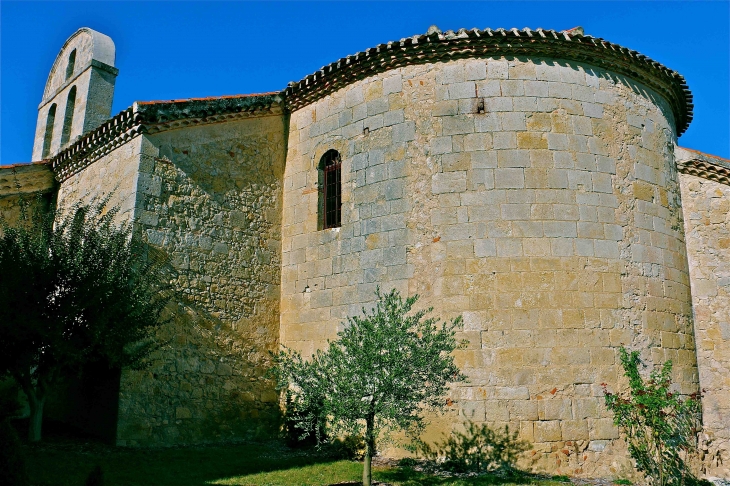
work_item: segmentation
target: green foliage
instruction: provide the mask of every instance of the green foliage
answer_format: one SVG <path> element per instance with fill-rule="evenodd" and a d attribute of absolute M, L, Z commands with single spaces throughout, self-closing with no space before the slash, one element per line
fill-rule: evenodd
<path fill-rule="evenodd" d="M 557 482 L 570 483 L 571 481 L 570 477 L 565 475 L 555 475 L 551 477 L 552 480 Z"/>
<path fill-rule="evenodd" d="M 618 480 L 614 480 L 613 483 L 619 485 L 631 486 L 633 484 L 630 480 L 626 479 L 616 479 Z"/>
<path fill-rule="evenodd" d="M 104 486 L 104 475 L 101 466 L 97 465 L 90 473 L 85 482 L 85 486 Z"/>
<path fill-rule="evenodd" d="M 478 473 L 499 471 L 504 472 L 515 472 L 515 464 L 520 454 L 530 448 L 530 444 L 525 441 L 518 439 L 518 432 L 511 433 L 506 425 L 503 431 L 492 430 L 487 424 L 478 425 L 470 420 L 465 432 L 454 432 L 442 442 L 436 443 L 433 447 L 423 442 L 419 442 L 416 448 L 435 468 L 459 473 L 474 472 Z"/>
<path fill-rule="evenodd" d="M 361 436 L 355 436 L 349 435 L 344 437 L 331 439 L 323 446 L 322 450 L 329 458 L 341 460 L 362 460 L 364 457 L 366 446 L 365 442 Z"/>
<path fill-rule="evenodd" d="M 425 409 L 440 410 L 444 403 L 443 397 L 449 382 L 465 380 L 450 355 L 456 347 L 455 329 L 460 323 L 460 318 L 440 325 L 437 319 L 424 317 L 431 309 L 410 313 L 419 296 L 403 299 L 395 289 L 383 296 L 378 288 L 376 306 L 370 313 L 363 309 L 364 317 L 348 317 L 348 323 L 326 350 L 320 350 L 306 362 L 299 353 L 286 350 L 277 355 L 275 371 L 279 389 L 287 390 L 287 401 L 295 406 L 298 414 L 296 427 L 302 431 L 302 435 L 319 434 L 323 423 L 331 435 L 363 436 L 366 445 L 365 470 L 369 471 L 369 461 L 375 451 L 376 441 L 390 430 L 403 430 L 413 433 L 420 431 L 424 425 L 423 413 Z"/>
<path fill-rule="evenodd" d="M 40 439 L 40 414 L 48 390 L 61 375 L 78 372 L 88 363 L 104 363 L 110 366 L 142 366 L 155 346 L 153 335 L 161 320 L 161 314 L 169 298 L 169 287 L 165 282 L 166 261 L 132 236 L 132 226 L 128 224 L 117 225 L 115 221 L 119 208 L 108 208 L 106 199 L 91 205 L 78 204 L 64 211 L 42 210 L 39 203 L 34 212 L 24 202 L 19 224 L 13 227 L 0 218 L 0 276 L 0 375 L 12 375 L 28 397 L 31 413 L 31 440 Z"/>
<path fill-rule="evenodd" d="M 640 360 L 638 351 L 628 352 L 622 347 L 620 353 L 621 362 L 630 387 L 629 394 L 624 396 L 608 392 L 605 384 L 603 384 L 607 408 L 614 413 L 614 422 L 625 434 L 631 456 L 635 460 L 637 469 L 645 474 L 651 485 L 665 486 L 703 484 L 690 470 L 686 462 L 687 457 L 696 450 L 698 428 L 700 424 L 701 414 L 700 394 L 695 394 L 685 397 L 670 391 L 672 363 L 668 361 L 659 368 L 652 371 L 648 380 L 644 380 L 639 371 Z"/>
<path fill-rule="evenodd" d="M 311 396 L 307 399 L 294 394 L 292 390 L 286 389 L 285 396 L 284 433 L 287 444 L 291 447 L 306 447 L 327 442 L 326 419 L 323 415 L 323 405 L 322 400 Z"/>
<path fill-rule="evenodd" d="M 24 486 L 29 484 L 29 480 L 26 467 L 26 462 L 21 449 L 21 445 L 16 433 L 8 419 L 0 421 L 0 486 Z"/>
<path fill-rule="evenodd" d="M 15 381 L 11 377 L 4 380 L 0 380 L 0 421 L 17 416 L 21 413 L 22 407 L 18 397 L 20 389 Z"/>

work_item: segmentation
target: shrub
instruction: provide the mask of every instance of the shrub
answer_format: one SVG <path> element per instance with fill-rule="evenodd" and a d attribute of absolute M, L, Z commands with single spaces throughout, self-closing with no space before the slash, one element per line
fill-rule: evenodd
<path fill-rule="evenodd" d="M 343 460 L 363 460 L 365 453 L 366 446 L 363 436 L 358 436 L 348 435 L 342 438 L 337 438 L 329 441 L 329 443 L 325 445 L 325 450 L 331 458 Z"/>
<path fill-rule="evenodd" d="M 29 484 L 29 480 L 24 457 L 22 453 L 21 444 L 16 432 L 7 419 L 0 422 L 0 486 L 25 486 Z"/>
<path fill-rule="evenodd" d="M 4 380 L 0 380 L 0 421 L 17 416 L 21 413 L 22 407 L 18 396 L 20 389 L 16 382 L 11 378 Z"/>
<path fill-rule="evenodd" d="M 315 399 L 305 400 L 301 397 L 292 393 L 290 389 L 286 391 L 283 430 L 285 438 L 289 447 L 307 447 L 320 444 L 327 442 L 326 420 L 322 415 L 323 408 L 321 400 Z"/>
<path fill-rule="evenodd" d="M 85 486 L 104 486 L 104 477 L 103 472 L 101 466 L 97 465 L 90 473 L 85 482 Z"/>
<path fill-rule="evenodd" d="M 651 373 L 647 382 L 643 379 L 639 371 L 640 360 L 638 351 L 628 352 L 621 347 L 620 358 L 625 375 L 628 379 L 630 389 L 628 394 L 621 395 L 607 391 L 607 384 L 603 384 L 607 408 L 614 413 L 614 422 L 625 435 L 629 451 L 636 464 L 637 469 L 645 474 L 650 485 L 663 486 L 709 484 L 696 478 L 685 461 L 696 450 L 698 429 L 700 425 L 701 413 L 700 394 L 696 393 L 685 397 L 670 391 L 672 363 L 668 361 Z"/>
<path fill-rule="evenodd" d="M 518 432 L 511 433 L 506 425 L 503 431 L 494 430 L 485 424 L 478 425 L 469 420 L 465 433 L 459 432 L 454 432 L 444 441 L 436 444 L 432 447 L 422 442 L 418 444 L 417 448 L 434 467 L 454 472 L 512 472 L 516 471 L 515 465 L 519 454 L 531 448 L 528 442 L 518 439 Z"/>

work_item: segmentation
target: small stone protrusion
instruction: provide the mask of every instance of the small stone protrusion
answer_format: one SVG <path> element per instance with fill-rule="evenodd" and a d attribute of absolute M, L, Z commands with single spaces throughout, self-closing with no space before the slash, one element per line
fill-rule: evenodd
<path fill-rule="evenodd" d="M 584 30 L 582 26 L 576 26 L 576 27 L 566 30 L 563 32 L 571 36 L 578 35 L 583 36 L 584 34 Z"/>
<path fill-rule="evenodd" d="M 436 34 L 441 34 L 442 32 L 438 27 L 438 26 L 434 24 L 429 27 L 426 33 L 426 35 L 431 35 L 435 33 Z"/>

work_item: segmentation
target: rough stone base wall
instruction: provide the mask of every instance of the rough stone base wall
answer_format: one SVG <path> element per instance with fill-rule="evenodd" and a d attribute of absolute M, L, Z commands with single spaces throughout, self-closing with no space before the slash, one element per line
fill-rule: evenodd
<path fill-rule="evenodd" d="M 28 164 L 0 167 L 0 215 L 9 225 L 15 225 L 21 216 L 21 201 L 27 202 L 31 211 L 35 204 L 39 202 L 45 207 L 55 196 L 56 186 L 52 172 L 48 164 Z M 3 231 L 0 227 L 0 236 Z M 38 199 L 39 194 L 43 195 Z"/>
<path fill-rule="evenodd" d="M 121 385 L 118 444 L 126 445 L 178 444 L 271 436 L 278 428 L 278 397 L 271 382 L 263 376 L 270 365 L 268 352 L 277 350 L 279 325 L 281 182 L 284 160 L 284 121 L 276 116 L 165 132 L 146 138 L 141 157 L 136 212 L 138 227 L 149 244 L 166 252 L 178 273 L 174 284 L 181 297 L 170 307 L 175 319 L 160 332 L 161 339 L 168 343 L 157 355 L 153 367 L 142 372 L 124 371 Z"/>
<path fill-rule="evenodd" d="M 102 157 L 81 171 L 71 176 L 60 185 L 58 196 L 58 206 L 62 210 L 72 207 L 75 203 L 80 202 L 87 204 L 98 203 L 111 194 L 108 200 L 108 208 L 119 207 L 117 221 L 129 223 L 134 217 L 137 197 L 140 156 L 142 150 L 143 138 L 138 137 L 120 146 Z"/>
<path fill-rule="evenodd" d="M 691 279 L 700 385 L 703 391 L 703 420 L 706 434 L 701 445 L 707 475 L 730 478 L 730 186 L 683 173 L 680 178 Z"/>

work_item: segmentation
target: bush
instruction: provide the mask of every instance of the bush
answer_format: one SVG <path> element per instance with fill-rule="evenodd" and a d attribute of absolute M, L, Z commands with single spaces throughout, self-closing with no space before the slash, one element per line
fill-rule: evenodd
<path fill-rule="evenodd" d="M 0 422 L 0 486 L 25 486 L 29 484 L 29 480 L 24 457 L 22 453 L 21 444 L 16 432 L 7 419 Z"/>
<path fill-rule="evenodd" d="M 320 400 L 315 399 L 305 400 L 298 396 L 293 395 L 289 389 L 286 393 L 283 429 L 284 434 L 288 447 L 309 447 L 326 443 L 328 439 L 328 435 L 326 429 L 326 419 L 322 415 L 322 411 L 323 407 Z"/>
<path fill-rule="evenodd" d="M 325 450 L 329 456 L 335 459 L 346 460 L 355 460 L 359 461 L 364 458 L 366 445 L 363 436 L 358 436 L 348 435 L 343 438 L 339 438 L 332 440 L 325 445 Z"/>
<path fill-rule="evenodd" d="M 84 486 L 104 486 L 104 477 L 102 469 L 98 464 L 91 472 L 87 478 Z"/>
<path fill-rule="evenodd" d="M 631 457 L 635 460 L 637 470 L 644 473 L 649 484 L 660 486 L 689 485 L 710 484 L 698 479 L 691 471 L 686 462 L 687 458 L 696 451 L 698 433 L 701 422 L 701 405 L 699 392 L 685 397 L 670 391 L 672 363 L 668 361 L 651 373 L 647 382 L 643 379 L 639 371 L 640 360 L 638 351 L 627 352 L 622 346 L 620 350 L 621 364 L 628 379 L 630 388 L 628 395 L 621 395 L 607 392 L 607 384 L 603 384 L 607 408 L 614 413 L 614 422 L 625 435 Z"/>
<path fill-rule="evenodd" d="M 529 443 L 518 439 L 518 432 L 511 433 L 506 425 L 503 431 L 496 431 L 484 424 L 480 426 L 469 420 L 466 433 L 454 432 L 444 441 L 436 444 L 432 447 L 422 442 L 418 444 L 417 448 L 431 464 L 432 467 L 458 473 L 474 472 L 478 473 L 487 472 L 497 472 L 510 473 L 516 471 L 515 464 L 520 454 L 530 448 Z"/>
<path fill-rule="evenodd" d="M 5 380 L 0 380 L 0 421 L 17 416 L 21 413 L 22 409 L 18 396 L 20 389 L 14 379 L 7 379 Z"/>

